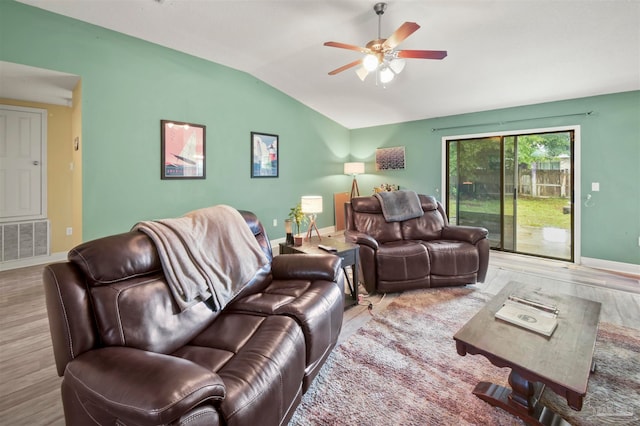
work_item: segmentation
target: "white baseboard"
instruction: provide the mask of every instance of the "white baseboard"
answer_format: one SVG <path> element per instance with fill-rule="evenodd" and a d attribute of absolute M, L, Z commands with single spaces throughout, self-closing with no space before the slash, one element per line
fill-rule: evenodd
<path fill-rule="evenodd" d="M 627 274 L 635 275 L 640 277 L 640 265 L 599 259 L 593 258 L 581 257 L 581 265 L 597 269 L 601 269 L 616 272 Z"/>
<path fill-rule="evenodd" d="M 67 258 L 67 252 L 60 252 L 45 256 L 40 256 L 17 260 L 8 261 L 4 262 L 0 262 L 0 271 L 4 271 L 39 265 L 47 264 L 56 262 L 65 261 Z"/>

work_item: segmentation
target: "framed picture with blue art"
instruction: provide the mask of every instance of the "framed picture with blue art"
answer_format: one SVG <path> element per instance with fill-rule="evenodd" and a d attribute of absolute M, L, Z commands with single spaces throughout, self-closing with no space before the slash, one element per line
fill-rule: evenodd
<path fill-rule="evenodd" d="M 278 177 L 279 169 L 279 146 L 278 135 L 256 132 L 251 132 L 251 178 Z"/>

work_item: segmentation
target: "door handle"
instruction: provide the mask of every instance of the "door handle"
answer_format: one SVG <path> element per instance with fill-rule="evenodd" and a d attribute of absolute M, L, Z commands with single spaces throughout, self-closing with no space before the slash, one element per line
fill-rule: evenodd
<path fill-rule="evenodd" d="M 34 162 L 33 160 L 33 165 L 37 166 L 38 165 L 40 164 L 39 161 L 35 160 Z"/>

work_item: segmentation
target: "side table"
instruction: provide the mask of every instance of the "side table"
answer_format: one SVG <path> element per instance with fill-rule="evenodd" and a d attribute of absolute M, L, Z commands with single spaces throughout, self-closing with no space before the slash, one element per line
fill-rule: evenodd
<path fill-rule="evenodd" d="M 341 239 L 326 236 L 321 239 L 317 237 L 312 237 L 309 239 L 305 239 L 301 246 L 293 246 L 282 243 L 279 244 L 279 254 L 332 254 L 341 258 L 342 262 L 342 266 L 345 271 L 345 277 L 349 288 L 350 298 L 345 297 L 345 308 L 358 304 L 359 262 L 359 245 L 347 242 Z M 318 248 L 318 243 L 337 248 L 337 252 L 329 252 L 322 249 Z M 350 266 L 352 271 L 352 281 L 350 280 L 345 268 Z"/>

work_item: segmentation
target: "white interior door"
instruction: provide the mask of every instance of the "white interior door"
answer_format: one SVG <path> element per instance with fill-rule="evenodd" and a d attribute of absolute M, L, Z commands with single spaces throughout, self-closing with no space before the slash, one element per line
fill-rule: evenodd
<path fill-rule="evenodd" d="M 0 105 L 0 221 L 4 222 L 46 218 L 46 175 L 45 164 L 46 130 L 46 110 Z"/>

